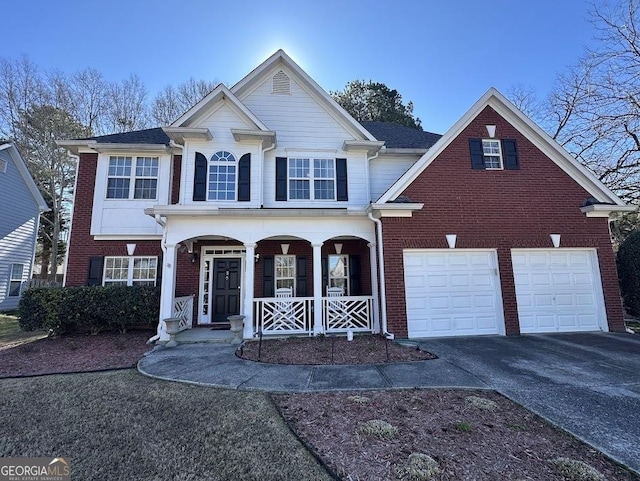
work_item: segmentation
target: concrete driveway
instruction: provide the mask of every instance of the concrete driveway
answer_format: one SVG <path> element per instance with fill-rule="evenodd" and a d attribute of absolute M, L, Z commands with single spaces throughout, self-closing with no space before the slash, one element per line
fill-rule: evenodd
<path fill-rule="evenodd" d="M 568 431 L 639 473 L 640 470 L 640 336 L 629 334 L 591 333 L 531 335 L 516 337 L 472 337 L 422 340 L 420 346 L 450 363 L 471 373 L 491 387 Z"/>

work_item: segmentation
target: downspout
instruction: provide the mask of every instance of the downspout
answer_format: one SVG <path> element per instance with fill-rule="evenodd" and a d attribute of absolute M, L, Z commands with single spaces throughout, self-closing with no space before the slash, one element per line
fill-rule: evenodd
<path fill-rule="evenodd" d="M 369 212 L 368 217 L 376 226 L 376 238 L 378 250 L 378 263 L 380 291 L 381 324 L 381 329 L 384 336 L 388 339 L 392 340 L 395 338 L 394 334 L 388 332 L 387 327 L 386 295 L 384 259 L 383 254 L 382 222 L 378 219 L 375 218 L 371 212 Z"/>
<path fill-rule="evenodd" d="M 264 204 L 264 198 L 263 200 L 264 192 L 264 180 L 263 175 L 264 171 L 265 153 L 272 150 L 277 146 L 275 141 L 267 148 L 261 150 L 262 156 L 259 168 L 259 205 L 261 209 Z"/>

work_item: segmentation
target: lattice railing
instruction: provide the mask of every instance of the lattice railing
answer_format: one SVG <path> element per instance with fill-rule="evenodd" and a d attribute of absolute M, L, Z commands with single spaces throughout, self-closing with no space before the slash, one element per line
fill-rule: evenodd
<path fill-rule="evenodd" d="M 312 312 L 313 298 L 300 298 L 293 297 L 289 298 L 262 298 L 254 300 L 254 309 L 255 329 L 266 335 L 279 333 L 286 334 L 312 334 L 313 330 L 313 319 Z"/>
<path fill-rule="evenodd" d="M 179 328 L 180 332 L 181 331 L 192 328 L 193 308 L 193 304 L 194 296 L 185 296 L 183 297 L 178 297 L 174 299 L 173 312 L 172 317 L 180 319 Z"/>
<path fill-rule="evenodd" d="M 359 332 L 373 332 L 373 298 L 369 296 L 342 296 L 340 297 L 327 297 L 323 298 L 323 328 L 325 333 L 340 333 L 348 331 Z"/>

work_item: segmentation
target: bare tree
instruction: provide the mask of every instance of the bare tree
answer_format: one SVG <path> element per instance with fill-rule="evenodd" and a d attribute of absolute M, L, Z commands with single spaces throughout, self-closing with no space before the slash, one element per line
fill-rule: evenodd
<path fill-rule="evenodd" d="M 175 87 L 168 85 L 154 97 L 151 107 L 151 117 L 157 125 L 169 125 L 203 98 L 214 89 L 217 83 L 203 80 L 197 80 L 191 78 Z"/>
<path fill-rule="evenodd" d="M 81 124 L 87 127 L 91 135 L 98 135 L 109 133 L 106 127 L 106 115 L 108 108 L 108 97 L 109 85 L 101 73 L 94 69 L 90 68 L 86 68 L 73 74 L 69 79 L 70 87 L 74 102 L 73 107 L 70 111 Z"/>
<path fill-rule="evenodd" d="M 114 133 L 143 129 L 149 127 L 149 118 L 146 100 L 147 96 L 147 90 L 139 77 L 135 75 L 131 75 L 130 77 L 119 83 L 112 84 L 108 90 L 108 107 L 106 117 L 108 131 Z"/>

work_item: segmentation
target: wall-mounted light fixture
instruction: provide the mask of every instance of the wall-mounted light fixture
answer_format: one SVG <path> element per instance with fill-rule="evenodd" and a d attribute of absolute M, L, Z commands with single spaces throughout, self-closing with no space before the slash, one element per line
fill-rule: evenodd
<path fill-rule="evenodd" d="M 190 259 L 191 259 L 191 263 L 193 264 L 197 263 L 198 259 L 198 253 L 196 252 L 191 252 Z"/>
<path fill-rule="evenodd" d="M 449 248 L 455 248 L 457 237 L 457 235 L 455 234 L 446 234 L 446 238 Z"/>
<path fill-rule="evenodd" d="M 258 254 L 257 252 L 254 257 L 255 259 L 255 263 L 258 263 L 260 256 L 259 252 Z"/>
<path fill-rule="evenodd" d="M 554 248 L 558 248 L 560 245 L 561 238 L 561 234 L 550 234 L 550 237 L 552 241 Z"/>
<path fill-rule="evenodd" d="M 127 250 L 127 252 L 129 256 L 133 256 L 135 252 L 136 247 L 136 243 L 126 244 Z"/>
<path fill-rule="evenodd" d="M 341 254 L 343 245 L 342 243 L 335 243 L 334 246 L 336 254 Z"/>
<path fill-rule="evenodd" d="M 289 244 L 280 244 L 281 248 L 281 251 L 283 255 L 287 255 L 288 253 L 289 248 Z"/>

